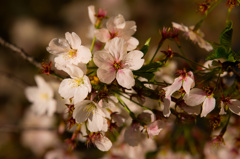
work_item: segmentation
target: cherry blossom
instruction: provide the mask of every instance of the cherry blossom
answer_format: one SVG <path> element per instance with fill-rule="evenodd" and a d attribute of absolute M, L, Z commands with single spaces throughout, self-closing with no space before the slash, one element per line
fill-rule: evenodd
<path fill-rule="evenodd" d="M 95 8 L 95 6 L 94 5 L 90 5 L 89 7 L 88 5 L 88 12 L 89 18 L 92 24 L 96 25 L 97 20 L 99 19 L 100 20 L 106 17 L 107 12 L 104 10 L 100 8 L 99 9 L 98 13 L 96 13 Z"/>
<path fill-rule="evenodd" d="M 62 70 L 63 67 L 65 67 L 65 65 L 70 64 L 78 65 L 80 63 L 84 63 L 84 64 L 88 63 L 91 59 L 91 54 L 90 49 L 82 45 L 81 44 L 81 40 L 79 36 L 74 32 L 71 33 L 67 32 L 65 34 L 65 39 L 59 38 L 61 39 L 55 38 L 50 41 L 48 48 L 47 46 L 47 51 L 55 55 L 57 55 L 57 57 L 55 57 L 55 65 L 58 69 Z"/>
<path fill-rule="evenodd" d="M 162 88 L 166 91 L 165 96 L 165 97 L 169 99 L 169 98 L 173 93 L 181 88 L 181 86 L 182 86 L 186 93 L 187 94 L 189 94 L 190 88 L 193 88 L 195 84 L 194 80 L 194 76 L 192 72 L 190 70 L 189 72 L 183 71 L 179 71 L 180 76 L 176 78 L 172 84 L 172 85 Z"/>
<path fill-rule="evenodd" d="M 101 135 L 100 137 L 96 139 L 94 143 L 98 149 L 102 151 L 106 151 L 110 150 L 110 149 L 112 146 L 112 142 L 105 136 Z"/>
<path fill-rule="evenodd" d="M 101 82 L 109 84 L 116 78 L 117 81 L 120 86 L 130 89 L 131 88 L 135 85 L 135 81 L 133 75 L 132 70 L 137 70 L 141 68 L 144 62 L 144 59 L 142 59 L 143 55 L 142 51 L 135 50 L 128 53 L 127 52 L 127 46 L 125 40 L 121 38 L 115 38 L 109 42 L 109 49 L 105 49 L 94 53 L 93 62 L 99 67 L 97 71 L 97 75 L 99 79 Z"/>
<path fill-rule="evenodd" d="M 206 117 L 208 113 L 210 113 L 215 107 L 216 100 L 215 99 L 213 96 L 213 95 L 212 91 L 210 91 L 206 92 L 201 89 L 197 88 L 193 88 L 190 92 L 190 93 L 185 95 L 184 98 L 185 103 L 190 106 L 196 106 L 202 103 L 203 103 L 202 108 L 201 117 Z"/>
<path fill-rule="evenodd" d="M 221 101 L 221 109 L 220 114 L 222 115 L 227 113 L 224 111 L 224 106 L 228 106 L 230 111 L 234 113 L 235 114 L 240 116 L 240 101 L 236 99 L 231 99 L 225 98 L 225 99 Z"/>
<path fill-rule="evenodd" d="M 106 132 L 108 128 L 107 122 L 106 118 L 109 118 L 109 114 L 105 111 L 99 105 L 94 102 L 90 100 L 85 100 L 79 103 L 78 103 L 74 106 L 75 108 L 73 112 L 73 117 L 76 121 L 76 122 L 80 124 L 84 122 L 87 122 L 87 127 L 90 132 L 95 132 L 104 131 Z"/>
<path fill-rule="evenodd" d="M 90 91 L 91 93 L 91 84 L 89 79 L 80 68 L 72 65 L 69 65 L 67 71 L 71 78 L 67 78 L 63 80 L 60 84 L 59 89 L 59 93 L 64 99 L 74 98 L 74 104 L 76 104 L 79 102 L 83 101 L 87 96 Z"/>
<path fill-rule="evenodd" d="M 139 41 L 135 38 L 131 36 L 136 32 L 136 25 L 134 21 L 125 21 L 124 17 L 120 14 L 118 16 L 110 18 L 107 22 L 106 25 L 107 28 L 103 28 L 101 29 L 95 30 L 95 35 L 98 40 L 106 44 L 105 48 L 108 48 L 109 46 L 109 41 L 114 38 L 116 37 L 120 37 L 124 39 L 127 43 L 127 51 L 130 51 L 136 48 L 139 43 Z"/>
<path fill-rule="evenodd" d="M 199 46 L 200 47 L 208 51 L 212 51 L 213 49 L 212 45 L 203 39 L 204 34 L 199 30 L 194 31 L 194 27 L 192 26 L 188 27 L 183 25 L 184 24 L 180 24 L 173 22 L 172 23 L 173 27 L 186 33 L 184 34 L 191 40 L 195 43 L 197 43 Z"/>
<path fill-rule="evenodd" d="M 30 102 L 32 102 L 31 108 L 35 113 L 39 115 L 43 115 L 46 113 L 48 114 L 46 115 L 52 116 L 56 110 L 56 102 L 54 98 L 53 100 L 54 94 L 54 92 L 50 85 L 40 76 L 38 75 L 34 77 L 37 84 L 37 87 L 33 86 L 31 87 L 27 87 L 25 91 L 25 94 L 27 98 Z"/>

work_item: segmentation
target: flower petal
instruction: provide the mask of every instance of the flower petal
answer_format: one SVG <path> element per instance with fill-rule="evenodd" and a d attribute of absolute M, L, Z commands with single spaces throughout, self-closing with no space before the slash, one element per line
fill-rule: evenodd
<path fill-rule="evenodd" d="M 98 132 L 102 130 L 103 126 L 103 121 L 104 121 L 102 116 L 96 113 L 97 114 L 93 113 L 93 115 L 92 120 L 88 119 L 87 126 L 90 132 Z"/>
<path fill-rule="evenodd" d="M 189 28 L 188 27 L 181 24 L 180 24 L 173 22 L 172 21 L 173 28 L 175 28 L 184 32 L 189 32 Z"/>
<path fill-rule="evenodd" d="M 202 90 L 198 88 L 194 88 L 188 93 L 190 94 L 186 94 L 183 99 L 184 99 L 185 103 L 190 106 L 196 106 L 200 104 L 204 101 L 206 97 L 206 93 Z"/>
<path fill-rule="evenodd" d="M 109 41 L 111 36 L 110 37 L 109 31 L 105 28 L 101 28 L 103 29 L 98 29 L 94 31 L 94 36 L 95 34 L 96 39 L 104 43 L 108 42 Z"/>
<path fill-rule="evenodd" d="M 90 49 L 84 46 L 81 45 L 76 48 L 77 50 L 77 56 L 74 58 L 72 59 L 75 59 L 77 61 L 76 64 L 76 65 L 81 62 L 86 64 L 87 63 L 91 60 L 92 55 Z"/>
<path fill-rule="evenodd" d="M 240 101 L 236 99 L 231 99 L 230 101 L 229 108 L 234 114 L 235 112 L 235 114 L 240 116 Z"/>
<path fill-rule="evenodd" d="M 190 77 L 188 76 L 184 79 L 183 84 L 183 89 L 185 90 L 186 94 L 189 94 L 190 90 L 191 87 L 194 82 L 194 80 Z"/>
<path fill-rule="evenodd" d="M 115 79 L 116 75 L 116 74 L 115 70 L 107 70 L 99 68 L 97 71 L 97 75 L 100 81 L 104 83 L 109 84 Z"/>
<path fill-rule="evenodd" d="M 53 90 L 47 82 L 40 76 L 36 75 L 35 78 L 35 80 L 38 86 L 38 89 L 42 92 L 48 94 L 48 96 L 52 98 L 54 95 L 54 94 Z"/>
<path fill-rule="evenodd" d="M 139 44 L 139 42 L 136 38 L 132 37 L 130 37 L 130 38 L 127 42 L 127 51 L 131 51 L 135 49 L 136 49 L 136 48 Z"/>
<path fill-rule="evenodd" d="M 169 98 L 165 98 L 163 99 L 164 105 L 163 113 L 164 117 L 169 117 L 171 113 L 170 108 L 171 101 L 171 97 L 167 97 Z"/>
<path fill-rule="evenodd" d="M 55 113 L 53 112 L 56 112 L 57 107 L 57 103 L 56 100 L 52 99 L 49 101 L 48 102 L 47 108 L 46 112 L 47 110 L 47 115 L 50 116 L 51 116 Z"/>
<path fill-rule="evenodd" d="M 58 91 L 61 96 L 66 99 L 71 98 L 74 96 L 75 91 L 76 87 L 75 84 L 74 79 L 65 79 L 60 83 L 59 88 L 59 90 Z"/>
<path fill-rule="evenodd" d="M 123 58 L 127 53 L 127 45 L 125 40 L 121 38 L 115 37 L 117 38 L 112 39 L 110 42 L 108 48 L 109 46 L 109 53 L 117 60 L 115 61 L 120 61 L 122 60 L 122 56 Z"/>
<path fill-rule="evenodd" d="M 210 113 L 215 107 L 215 105 L 216 101 L 214 97 L 208 98 L 207 96 L 205 100 L 203 103 L 202 108 L 201 117 L 206 117 L 208 113 Z"/>
<path fill-rule="evenodd" d="M 179 77 L 175 79 L 172 85 L 171 85 L 167 87 L 163 88 L 166 92 L 165 95 L 165 97 L 169 97 L 170 96 L 176 91 L 180 89 L 182 85 L 182 81 L 181 77 Z"/>
<path fill-rule="evenodd" d="M 116 79 L 119 85 L 128 89 L 132 88 L 135 84 L 135 82 L 132 71 L 129 69 L 122 69 L 118 70 L 118 71 L 116 75 Z"/>
<path fill-rule="evenodd" d="M 66 65 L 66 69 L 65 67 L 63 70 L 68 73 L 71 77 L 72 78 L 80 78 L 84 76 L 82 75 L 84 75 L 82 70 L 78 67 L 75 65 Z"/>
<path fill-rule="evenodd" d="M 88 12 L 89 18 L 91 22 L 91 23 L 95 25 L 96 20 L 95 13 L 95 6 L 91 5 L 89 6 L 88 7 Z"/>
<path fill-rule="evenodd" d="M 74 104 L 78 104 L 77 103 L 82 101 L 87 97 L 88 93 L 88 88 L 84 85 L 83 84 L 79 86 L 75 89 L 74 96 Z"/>
<path fill-rule="evenodd" d="M 99 150 L 103 151 L 107 151 L 112 147 L 112 143 L 107 137 L 103 136 L 102 136 L 97 140 L 95 140 L 95 143 L 94 143 Z"/>
<path fill-rule="evenodd" d="M 88 100 L 84 100 L 84 101 L 78 103 L 74 105 L 75 108 L 73 112 L 73 117 L 76 121 L 76 122 L 80 124 L 81 123 L 87 120 L 88 118 L 92 117 L 93 113 L 91 112 L 95 111 L 92 109 L 94 109 L 94 105 L 90 105 L 95 103 L 91 102 L 93 101 Z"/>
<path fill-rule="evenodd" d="M 70 45 L 68 44 L 67 40 L 63 39 L 59 39 L 55 38 L 51 40 L 48 47 L 47 46 L 47 51 L 52 54 L 59 54 L 66 53 L 68 49 L 69 50 L 70 49 Z"/>
<path fill-rule="evenodd" d="M 81 44 L 81 40 L 79 36 L 74 32 L 71 33 L 67 32 L 65 33 L 65 37 L 68 42 L 71 46 L 72 49 L 77 49 Z"/>
<path fill-rule="evenodd" d="M 114 59 L 111 54 L 110 54 L 104 50 L 102 51 L 98 51 L 94 53 L 93 60 L 96 65 L 100 68 L 104 68 L 103 69 L 107 70 L 111 68 L 113 63 L 114 63 Z"/>
<path fill-rule="evenodd" d="M 122 67 L 127 68 L 133 70 L 137 70 L 141 68 L 144 62 L 144 58 L 143 60 L 142 58 L 144 54 L 141 51 L 135 50 L 130 52 L 124 57 L 123 62 L 124 66 Z"/>
<path fill-rule="evenodd" d="M 123 29 L 119 30 L 119 37 L 121 37 L 126 40 L 128 40 L 136 31 L 137 26 L 136 25 L 135 21 L 127 21 L 125 27 Z"/>
<path fill-rule="evenodd" d="M 111 18 L 107 21 L 106 25 L 107 29 L 111 32 L 115 32 L 119 29 L 123 29 L 124 28 L 126 24 L 125 25 L 125 20 L 123 16 L 120 14 L 119 15 Z"/>
<path fill-rule="evenodd" d="M 25 94 L 27 98 L 30 102 L 34 102 L 37 98 L 38 100 L 38 93 L 39 91 L 37 87 L 27 87 L 25 90 Z"/>

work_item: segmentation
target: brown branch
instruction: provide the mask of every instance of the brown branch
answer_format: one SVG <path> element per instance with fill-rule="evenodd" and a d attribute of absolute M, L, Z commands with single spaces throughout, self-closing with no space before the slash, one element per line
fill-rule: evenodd
<path fill-rule="evenodd" d="M 2 46 L 7 48 L 19 54 L 20 54 L 21 57 L 26 60 L 30 63 L 32 64 L 37 68 L 41 70 L 43 70 L 43 68 L 40 62 L 38 62 L 32 57 L 22 49 L 17 46 L 6 41 L 1 37 L 0 38 L 0 45 L 2 45 Z M 54 71 L 52 69 L 52 73 L 49 75 L 51 75 L 57 79 L 57 80 L 62 79 L 64 79 Z"/>
<path fill-rule="evenodd" d="M 32 57 L 28 54 L 22 49 L 6 41 L 1 37 L 0 38 L 0 44 L 5 47 L 13 51 L 14 52 L 19 53 L 17 54 L 21 54 L 19 55 L 23 57 L 22 58 L 26 60 L 32 64 L 36 67 L 40 69 L 42 69 L 41 65 L 42 64 L 33 59 L 33 57 Z"/>
<path fill-rule="evenodd" d="M 0 133 L 16 133 L 24 131 L 57 131 L 57 128 L 51 127 L 46 128 L 44 127 L 25 127 L 14 125 L 7 125 L 9 126 L 4 126 L 0 127 Z"/>
<path fill-rule="evenodd" d="M 19 78 L 11 74 L 0 70 L 0 76 L 4 77 L 10 80 L 15 83 L 20 84 L 18 85 L 24 88 L 28 86 L 30 86 L 30 84 Z"/>

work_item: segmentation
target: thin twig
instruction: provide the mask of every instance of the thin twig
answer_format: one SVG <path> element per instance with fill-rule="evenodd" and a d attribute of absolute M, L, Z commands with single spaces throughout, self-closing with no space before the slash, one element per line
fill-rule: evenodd
<path fill-rule="evenodd" d="M 41 65 L 42 64 L 33 59 L 33 57 L 32 57 L 28 54 L 22 49 L 6 41 L 1 37 L 0 38 L 0 44 L 5 47 L 8 48 L 14 52 L 15 52 L 21 55 L 22 57 L 22 58 L 26 60 L 32 64 L 36 67 L 40 69 L 42 69 Z"/>

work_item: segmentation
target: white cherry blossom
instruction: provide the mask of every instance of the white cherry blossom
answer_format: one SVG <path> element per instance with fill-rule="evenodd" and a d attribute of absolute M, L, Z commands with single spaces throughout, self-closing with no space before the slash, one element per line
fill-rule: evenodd
<path fill-rule="evenodd" d="M 36 75 L 38 76 L 35 76 L 35 80 L 37 84 L 37 87 L 33 86 L 31 87 L 27 87 L 25 91 L 25 94 L 27 98 L 32 104 L 31 108 L 35 113 L 39 115 L 43 115 L 46 113 L 48 114 L 46 115 L 52 116 L 56 110 L 56 101 L 57 100 L 53 99 L 54 95 L 54 92 L 50 85 L 40 76 Z"/>
<path fill-rule="evenodd" d="M 98 40 L 104 43 L 106 43 L 106 46 L 104 47 L 108 48 L 109 46 L 109 41 L 114 38 L 116 37 L 120 37 L 124 39 L 127 43 L 127 50 L 130 51 L 136 48 L 139 43 L 139 41 L 135 38 L 131 36 L 136 32 L 136 25 L 134 21 L 125 21 L 124 17 L 120 14 L 118 16 L 110 18 L 107 22 L 106 25 L 107 28 L 105 28 L 99 29 L 95 31 L 95 35 Z"/>
<path fill-rule="evenodd" d="M 65 39 L 61 38 L 60 39 L 56 38 L 52 39 L 50 42 L 48 48 L 47 46 L 47 51 L 55 55 L 57 55 L 54 60 L 56 64 L 55 63 L 56 68 L 62 70 L 63 67 L 65 67 L 65 65 L 70 64 L 78 65 L 80 63 L 84 63 L 84 64 L 88 63 L 91 59 L 91 54 L 90 49 L 82 45 L 81 44 L 81 40 L 79 36 L 74 32 L 71 33 L 67 32 L 65 34 Z"/>
<path fill-rule="evenodd" d="M 90 100 L 85 100 L 81 102 L 76 104 L 73 113 L 73 117 L 76 121 L 76 122 L 80 124 L 84 122 L 87 122 L 87 127 L 90 132 L 97 132 L 102 131 L 106 132 L 108 128 L 107 122 L 106 118 L 110 115 L 105 111 L 99 105 L 94 102 Z"/>
<path fill-rule="evenodd" d="M 204 35 L 200 30 L 194 31 L 193 29 L 195 28 L 192 26 L 188 27 L 183 25 L 184 24 L 180 24 L 173 22 L 172 23 L 173 27 L 184 32 L 187 37 L 195 43 L 197 43 L 199 46 L 200 47 L 206 50 L 207 51 L 212 51 L 213 49 L 212 45 L 203 39 Z"/>
<path fill-rule="evenodd" d="M 201 89 L 197 88 L 193 88 L 190 92 L 190 93 L 185 95 L 184 98 L 185 103 L 190 106 L 196 106 L 201 104 L 202 103 L 203 103 L 202 108 L 201 117 L 206 117 L 208 113 L 210 113 L 215 107 L 216 101 L 214 97 L 213 98 L 213 93 L 207 93 Z"/>
<path fill-rule="evenodd" d="M 64 79 L 61 83 L 59 87 L 59 93 L 64 99 L 74 98 L 74 104 L 76 104 L 79 102 L 83 101 L 91 91 L 91 84 L 89 79 L 80 68 L 72 65 L 68 65 L 68 69 L 66 69 L 71 78 Z"/>
<path fill-rule="evenodd" d="M 116 78 L 118 84 L 124 87 L 129 89 L 133 87 L 135 85 L 135 81 L 133 75 L 132 70 L 137 70 L 141 68 L 144 62 L 144 59 L 142 59 L 143 55 L 142 51 L 135 50 L 128 53 L 127 52 L 127 46 L 125 40 L 121 38 L 114 38 L 114 39 L 110 41 L 108 49 L 95 52 L 94 55 L 93 60 L 95 64 L 99 67 L 97 71 L 97 75 L 99 79 L 101 82 L 109 84 Z"/>
<path fill-rule="evenodd" d="M 96 139 L 94 143 L 98 149 L 102 151 L 106 151 L 110 150 L 110 149 L 112 146 L 112 142 L 105 136 L 101 135 L 101 137 Z"/>

